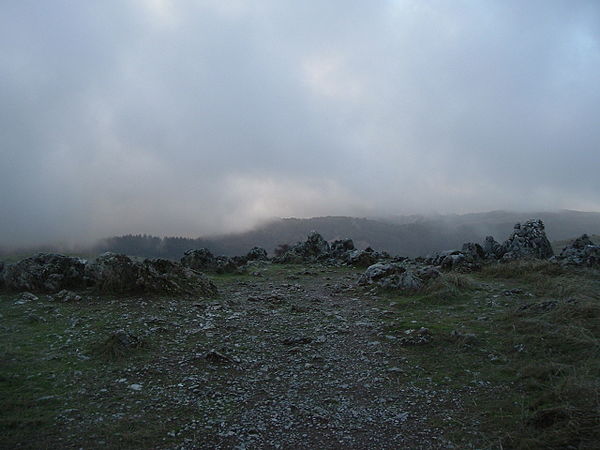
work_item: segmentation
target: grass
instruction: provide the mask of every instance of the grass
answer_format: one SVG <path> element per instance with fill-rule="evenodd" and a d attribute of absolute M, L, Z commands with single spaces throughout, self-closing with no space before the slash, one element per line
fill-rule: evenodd
<path fill-rule="evenodd" d="M 479 273 L 470 275 L 448 273 L 431 283 L 423 293 L 407 296 L 384 294 L 384 299 L 395 303 L 399 314 L 388 322 L 389 333 L 424 326 L 432 331 L 433 339 L 430 345 L 405 348 L 405 353 L 423 369 L 423 373 L 415 374 L 412 383 L 438 389 L 444 388 L 470 392 L 460 417 L 454 418 L 457 424 L 471 423 L 481 431 L 481 446 L 485 448 L 514 448 L 521 449 L 556 448 L 596 448 L 600 439 L 600 278 L 597 271 L 564 269 L 551 263 L 540 261 L 518 261 L 486 267 Z M 456 426 L 454 440 L 459 443 L 465 436 L 464 426 Z M 523 294 L 503 295 L 510 288 Z M 477 338 L 466 340 L 460 337 L 473 333 Z"/>

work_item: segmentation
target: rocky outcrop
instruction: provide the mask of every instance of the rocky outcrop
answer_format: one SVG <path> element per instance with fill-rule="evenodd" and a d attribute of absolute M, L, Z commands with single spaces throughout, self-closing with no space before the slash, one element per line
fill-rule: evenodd
<path fill-rule="evenodd" d="M 600 246 L 593 243 L 590 239 L 587 234 L 584 234 L 576 239 L 569 245 L 565 247 L 557 258 L 558 262 L 564 265 L 568 265 L 588 267 L 600 267 Z"/>
<path fill-rule="evenodd" d="M 202 271 L 211 271 L 215 269 L 216 265 L 215 257 L 210 250 L 204 248 L 199 249 L 194 249 L 186 251 L 180 261 L 182 265 L 183 265 L 192 269 Z"/>
<path fill-rule="evenodd" d="M 246 257 L 246 261 L 264 261 L 268 260 L 268 255 L 266 250 L 260 247 L 254 247 L 247 253 Z"/>
<path fill-rule="evenodd" d="M 5 287 L 11 290 L 53 293 L 65 289 L 79 288 L 85 285 L 84 273 L 86 261 L 79 258 L 71 257 L 58 254 L 40 253 L 32 257 L 24 259 L 15 264 L 7 265 L 3 272 L 3 276 Z"/>
<path fill-rule="evenodd" d="M 299 263 L 308 262 L 325 259 L 330 257 L 330 246 L 319 233 L 313 231 L 308 236 L 306 241 L 300 242 L 293 246 L 282 255 L 272 260 L 277 263 Z"/>
<path fill-rule="evenodd" d="M 358 280 L 358 284 L 363 286 L 376 285 L 388 289 L 392 289 L 406 291 L 417 291 L 423 288 L 428 281 L 439 276 L 440 272 L 430 266 L 424 266 L 420 268 L 410 269 L 396 263 L 377 263 L 367 268 Z"/>
<path fill-rule="evenodd" d="M 453 270 L 460 272 L 472 272 L 481 268 L 481 257 L 478 249 L 482 248 L 477 244 L 468 243 L 463 246 L 463 251 L 455 250 L 449 250 L 431 255 L 425 258 L 425 263 L 431 265 L 438 267 L 442 270 L 447 271 Z"/>
<path fill-rule="evenodd" d="M 342 240 L 336 240 L 332 242 L 330 246 L 330 250 L 332 257 L 342 259 L 346 257 L 349 253 L 356 250 L 352 239 L 344 239 Z"/>
<path fill-rule="evenodd" d="M 545 233 L 545 227 L 541 219 L 532 219 L 521 224 L 517 223 L 511 235 L 501 246 L 500 253 L 503 261 L 507 261 L 525 258 L 547 259 L 553 256 L 553 252 L 552 247 Z"/>
<path fill-rule="evenodd" d="M 370 248 L 363 250 L 355 250 L 348 253 L 343 261 L 347 264 L 356 267 L 368 267 L 376 263 L 380 258 L 381 260 L 381 255 Z"/>
<path fill-rule="evenodd" d="M 482 247 L 486 257 L 489 258 L 500 258 L 502 255 L 502 246 L 495 240 L 493 236 L 487 236 Z"/>
<path fill-rule="evenodd" d="M 137 292 L 150 293 L 185 294 L 209 297 L 215 295 L 217 291 L 213 283 L 201 273 L 179 263 L 163 259 L 148 259 L 138 263 L 125 255 L 110 253 L 106 253 L 101 255 L 91 264 L 86 267 L 86 277 L 89 283 L 95 287 L 99 292 L 108 293 L 133 293 Z"/>

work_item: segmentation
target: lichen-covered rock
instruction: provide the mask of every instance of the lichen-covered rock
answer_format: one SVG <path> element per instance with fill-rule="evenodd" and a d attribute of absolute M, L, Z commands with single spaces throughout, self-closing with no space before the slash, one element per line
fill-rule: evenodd
<path fill-rule="evenodd" d="M 205 248 L 199 249 L 194 249 L 186 251 L 180 261 L 182 265 L 190 268 L 195 270 L 206 271 L 211 271 L 215 269 L 216 265 L 215 258 L 211 251 Z"/>
<path fill-rule="evenodd" d="M 125 255 L 110 253 L 102 254 L 91 264 L 86 267 L 86 275 L 89 281 L 98 291 L 106 293 L 133 293 L 137 292 L 171 294 L 185 294 L 201 296 L 212 296 L 216 294 L 216 288 L 212 282 L 201 273 L 179 263 L 163 259 L 148 259 L 138 263 Z"/>
<path fill-rule="evenodd" d="M 416 291 L 422 288 L 424 284 L 423 280 L 418 276 L 416 272 L 412 270 L 408 270 L 404 267 L 398 264 L 392 263 L 377 263 L 367 268 L 364 274 L 358 280 L 358 285 L 376 285 L 388 289 L 395 289 L 407 291 Z"/>
<path fill-rule="evenodd" d="M 485 258 L 486 254 L 483 248 L 480 244 L 476 243 L 469 242 L 463 244 L 461 252 L 466 256 L 471 258 L 475 261 L 481 260 L 481 259 Z"/>
<path fill-rule="evenodd" d="M 454 250 L 450 250 L 436 253 L 425 258 L 424 263 L 438 267 L 442 270 L 447 271 L 470 272 L 478 270 L 481 268 L 480 260 L 482 259 L 483 249 L 478 244 L 468 243 L 463 246 L 463 251 Z"/>
<path fill-rule="evenodd" d="M 376 263 L 379 259 L 379 255 L 377 252 L 364 250 L 355 250 L 348 253 L 346 257 L 345 262 L 349 265 L 357 267 L 368 267 Z"/>
<path fill-rule="evenodd" d="M 214 269 L 216 273 L 220 274 L 231 273 L 235 273 L 239 272 L 239 266 L 235 259 L 225 256 L 219 256 L 215 258 L 215 264 Z M 239 264 L 244 264 L 241 260 Z"/>
<path fill-rule="evenodd" d="M 487 236 L 482 247 L 486 257 L 491 258 L 498 258 L 502 256 L 502 246 L 495 240 L 493 236 Z"/>
<path fill-rule="evenodd" d="M 268 256 L 267 251 L 263 248 L 254 246 L 247 254 L 246 257 L 247 262 L 248 261 L 264 261 L 268 260 Z"/>
<path fill-rule="evenodd" d="M 86 266 L 85 274 L 89 284 L 93 285 L 98 292 L 113 293 L 125 293 L 139 291 L 140 289 L 137 283 L 140 269 L 140 264 L 134 261 L 126 255 L 106 252 L 96 258 L 96 260 Z"/>
<path fill-rule="evenodd" d="M 300 242 L 293 246 L 282 255 L 272 260 L 277 263 L 300 263 L 314 261 L 330 257 L 330 246 L 319 233 L 313 231 L 308 236 L 306 241 Z"/>
<path fill-rule="evenodd" d="M 6 288 L 12 290 L 53 293 L 65 289 L 79 288 L 85 285 L 84 273 L 85 269 L 85 260 L 78 258 L 65 256 L 58 254 L 40 253 L 32 257 L 24 259 L 15 264 L 9 265 L 5 267 L 3 277 Z"/>
<path fill-rule="evenodd" d="M 502 244 L 501 251 L 503 261 L 507 261 L 525 258 L 547 259 L 553 256 L 553 252 L 552 247 L 545 233 L 545 227 L 541 219 L 532 219 L 521 224 L 517 223 L 514 227 L 513 232 L 507 240 Z"/>
<path fill-rule="evenodd" d="M 591 267 L 600 266 L 600 246 L 593 243 L 586 233 L 576 239 L 569 245 L 566 246 L 561 252 L 557 259 L 562 265 L 569 265 Z"/>
<path fill-rule="evenodd" d="M 341 240 L 336 240 L 332 242 L 330 246 L 330 250 L 332 257 L 337 258 L 343 259 L 347 254 L 355 250 L 355 247 L 352 239 L 345 239 Z"/>
<path fill-rule="evenodd" d="M 140 264 L 140 269 L 137 284 L 143 292 L 154 293 L 183 294 L 187 294 L 197 296 L 209 297 L 217 294 L 216 286 L 205 276 L 201 273 L 175 262 L 164 259 L 148 259 Z"/>

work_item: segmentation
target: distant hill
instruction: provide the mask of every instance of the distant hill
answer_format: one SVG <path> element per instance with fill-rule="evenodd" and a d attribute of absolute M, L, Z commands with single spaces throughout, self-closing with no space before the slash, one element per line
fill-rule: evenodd
<path fill-rule="evenodd" d="M 600 213 L 563 210 L 556 212 L 525 213 L 501 211 L 459 215 L 442 215 L 430 217 L 418 216 L 408 216 L 372 219 L 347 217 L 320 217 L 305 219 L 290 218 L 274 220 L 253 230 L 243 233 L 193 239 L 177 237 L 161 238 L 143 235 L 133 235 L 109 238 L 102 241 L 96 246 L 95 251 L 115 251 L 137 256 L 179 258 L 187 249 L 205 247 L 216 254 L 233 255 L 245 254 L 253 246 L 263 247 L 271 253 L 280 244 L 291 244 L 303 240 L 310 231 L 317 230 L 327 240 L 351 238 L 359 248 L 370 246 L 378 250 L 385 250 L 393 254 L 414 257 L 442 250 L 461 247 L 462 243 L 470 241 L 481 242 L 488 235 L 492 235 L 499 241 L 506 239 L 511 232 L 514 224 L 534 217 L 543 219 L 550 240 L 555 241 L 571 239 L 584 233 L 600 235 Z"/>

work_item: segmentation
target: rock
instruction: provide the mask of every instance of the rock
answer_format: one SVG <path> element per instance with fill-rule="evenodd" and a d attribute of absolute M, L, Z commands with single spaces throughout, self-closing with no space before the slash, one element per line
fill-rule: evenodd
<path fill-rule="evenodd" d="M 86 276 L 98 291 L 108 293 L 131 293 L 135 292 L 154 293 L 185 294 L 208 297 L 216 295 L 216 286 L 203 274 L 179 263 L 164 259 L 146 259 L 142 263 L 134 261 L 125 255 L 109 253 L 105 253 L 97 258 L 94 262 L 86 267 Z"/>
<path fill-rule="evenodd" d="M 344 239 L 342 240 L 336 240 L 331 243 L 330 249 L 331 255 L 335 258 L 341 259 L 345 259 L 346 255 L 350 252 L 354 251 L 355 247 L 352 239 Z"/>
<path fill-rule="evenodd" d="M 19 296 L 17 300 L 18 304 L 23 304 L 27 303 L 31 301 L 36 301 L 40 299 L 35 295 L 29 292 L 22 292 Z"/>
<path fill-rule="evenodd" d="M 183 265 L 192 269 L 202 271 L 211 271 L 215 269 L 216 263 L 214 255 L 209 250 L 205 248 L 190 250 L 186 251 L 180 261 L 182 265 Z"/>
<path fill-rule="evenodd" d="M 553 251 L 550 243 L 545 233 L 545 228 L 541 219 L 532 219 L 520 224 L 516 224 L 512 233 L 508 239 L 503 243 L 499 252 L 503 261 L 507 261 L 525 258 L 547 259 L 553 256 Z"/>
<path fill-rule="evenodd" d="M 142 389 L 142 385 L 133 383 L 135 384 L 133 384 L 129 385 L 128 388 L 135 391 L 141 391 Z"/>
<path fill-rule="evenodd" d="M 368 267 L 376 263 L 379 258 L 379 254 L 373 251 L 361 250 L 355 250 L 348 253 L 346 257 L 345 262 L 349 265 L 357 267 Z"/>
<path fill-rule="evenodd" d="M 216 273 L 220 274 L 231 273 L 235 273 L 239 272 L 239 268 L 237 263 L 233 258 L 226 256 L 219 256 L 215 258 L 215 265 L 214 269 Z"/>
<path fill-rule="evenodd" d="M 246 261 L 264 261 L 268 260 L 268 255 L 266 250 L 260 247 L 254 247 L 247 253 L 246 257 Z"/>
<path fill-rule="evenodd" d="M 215 350 L 210 350 L 212 351 L 207 352 L 204 357 L 207 361 L 211 363 L 216 364 L 228 363 L 233 362 L 232 358 L 229 357 Z"/>
<path fill-rule="evenodd" d="M 15 264 L 9 265 L 4 268 L 3 275 L 4 283 L 6 288 L 11 290 L 54 293 L 64 289 L 80 288 L 85 286 L 85 280 L 84 276 L 85 268 L 85 260 L 78 258 L 65 256 L 60 254 L 40 253 L 32 257 L 24 259 Z"/>
<path fill-rule="evenodd" d="M 95 289 L 100 292 L 109 293 L 125 293 L 139 291 L 140 289 L 137 283 L 140 269 L 140 264 L 134 261 L 125 255 L 106 252 L 96 258 L 94 262 L 87 265 L 85 269 L 86 277 L 89 283 L 94 285 Z"/>
<path fill-rule="evenodd" d="M 312 261 L 329 257 L 330 255 L 330 246 L 319 233 L 313 231 L 308 236 L 306 242 L 300 242 L 293 246 L 282 255 L 274 259 L 274 262 L 279 263 L 300 263 Z"/>
<path fill-rule="evenodd" d="M 1 290 L 5 287 L 4 278 L 4 270 L 5 266 L 4 262 L 0 262 L 0 290 Z"/>
<path fill-rule="evenodd" d="M 468 257 L 472 258 L 475 262 L 482 259 L 485 258 L 486 254 L 482 246 L 476 243 L 468 242 L 470 243 L 464 243 L 462 247 L 461 253 Z"/>
<path fill-rule="evenodd" d="M 587 234 L 584 234 L 576 239 L 569 245 L 565 247 L 557 258 L 558 262 L 564 265 L 582 266 L 589 267 L 596 267 L 600 266 L 600 245 L 595 245 L 589 238 Z"/>
<path fill-rule="evenodd" d="M 205 297 L 211 297 L 217 294 L 217 287 L 205 275 L 199 272 L 172 261 L 164 259 L 148 259 L 143 262 L 141 266 L 140 273 L 137 283 L 145 293 L 153 293 L 186 294 Z"/>
<path fill-rule="evenodd" d="M 82 297 L 79 295 L 71 291 L 67 290 L 62 290 L 56 294 L 55 298 L 64 302 L 82 301 Z"/>
<path fill-rule="evenodd" d="M 466 253 L 456 250 L 450 250 L 436 253 L 427 257 L 424 261 L 428 264 L 436 266 L 445 271 L 455 270 L 461 272 L 469 272 L 480 269 L 481 265 L 478 261 L 482 258 L 478 255 L 484 254 L 482 248 L 477 244 L 467 243 L 462 247 L 466 249 Z"/>
<path fill-rule="evenodd" d="M 404 335 L 397 341 L 403 346 L 409 346 L 429 344 L 432 339 L 432 335 L 429 329 L 422 327 L 417 330 L 412 329 L 404 331 Z"/>
<path fill-rule="evenodd" d="M 358 285 L 377 285 L 384 288 L 411 291 L 415 291 L 421 289 L 425 283 L 415 272 L 395 263 L 377 263 L 367 268 L 364 274 L 358 280 Z"/>
<path fill-rule="evenodd" d="M 293 346 L 304 345 L 308 344 L 312 342 L 312 339 L 308 337 L 304 337 L 300 336 L 302 337 L 293 337 L 287 338 L 282 341 L 283 344 L 287 346 Z"/>
<path fill-rule="evenodd" d="M 115 359 L 123 357 L 132 350 L 142 346 L 142 341 L 134 335 L 124 330 L 119 330 L 112 334 L 103 342 L 96 346 L 93 350 L 97 356 L 104 357 L 111 359 Z"/>
<path fill-rule="evenodd" d="M 486 257 L 491 258 L 498 258 L 502 256 L 501 250 L 502 246 L 495 240 L 493 236 L 487 236 L 482 247 Z"/>

